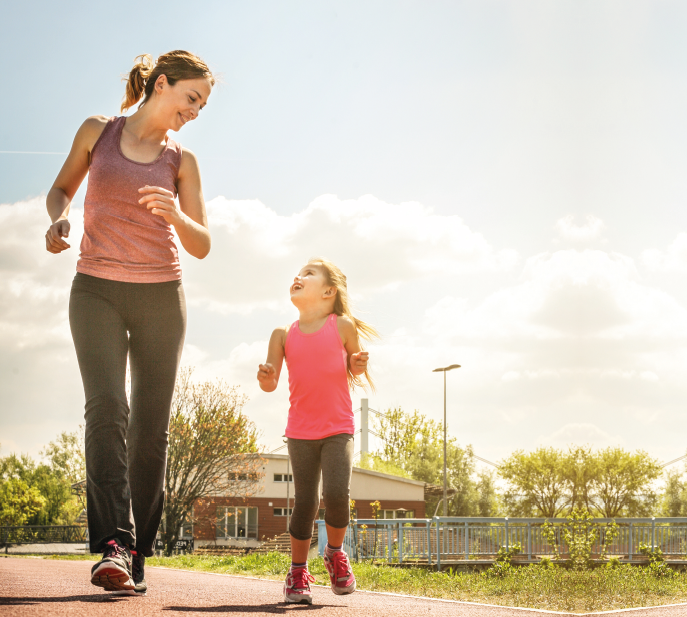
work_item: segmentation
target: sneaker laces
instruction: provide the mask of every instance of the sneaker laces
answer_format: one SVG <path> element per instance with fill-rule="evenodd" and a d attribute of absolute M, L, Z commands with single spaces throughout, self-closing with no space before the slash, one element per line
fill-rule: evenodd
<path fill-rule="evenodd" d="M 334 564 L 335 574 L 337 578 L 347 578 L 350 572 L 351 572 L 350 565 L 348 558 L 345 552 L 341 551 L 337 551 L 332 555 L 331 559 Z"/>
<path fill-rule="evenodd" d="M 121 546 L 114 540 L 108 542 L 107 548 L 104 550 L 103 558 L 112 557 L 117 557 L 126 558 L 127 552 L 125 548 Z"/>
<path fill-rule="evenodd" d="M 302 567 L 300 568 L 294 568 L 290 571 L 291 583 L 292 589 L 301 590 L 309 589 L 309 582 L 315 582 L 315 578 L 310 573 L 306 567 Z"/>

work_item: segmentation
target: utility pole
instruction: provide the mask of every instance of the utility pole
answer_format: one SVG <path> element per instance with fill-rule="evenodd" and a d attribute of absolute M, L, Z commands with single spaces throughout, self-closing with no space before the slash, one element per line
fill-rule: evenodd
<path fill-rule="evenodd" d="M 363 398 L 361 401 L 361 461 L 365 460 L 369 452 L 369 403 L 367 398 Z"/>

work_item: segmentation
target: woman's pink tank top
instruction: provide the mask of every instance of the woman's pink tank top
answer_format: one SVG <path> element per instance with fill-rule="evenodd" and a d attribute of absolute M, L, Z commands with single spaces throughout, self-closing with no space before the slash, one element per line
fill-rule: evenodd
<path fill-rule="evenodd" d="M 341 341 L 337 327 L 337 315 L 331 314 L 322 328 L 312 334 L 305 334 L 300 331 L 298 321 L 293 324 L 289 330 L 285 346 L 285 356 L 289 374 L 290 407 L 285 435 L 290 438 L 315 440 L 342 433 L 353 434 L 355 429 L 353 412 L 347 377 L 347 353 Z"/>
<path fill-rule="evenodd" d="M 142 283 L 166 282 L 182 278 L 179 258 L 171 227 L 162 216 L 153 214 L 138 201 L 142 196 L 137 190 L 146 185 L 163 187 L 177 195 L 176 187 L 182 152 L 181 146 L 170 138 L 159 157 L 151 163 L 138 163 L 126 158 L 121 151 L 120 140 L 126 117 L 116 117 L 109 120 L 92 151 L 87 190 L 84 207 L 84 231 L 77 271 L 91 276 L 118 281 Z"/>

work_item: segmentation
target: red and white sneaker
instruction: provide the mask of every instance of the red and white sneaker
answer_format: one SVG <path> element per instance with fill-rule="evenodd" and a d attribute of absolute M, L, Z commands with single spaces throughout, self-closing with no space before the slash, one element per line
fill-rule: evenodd
<path fill-rule="evenodd" d="M 346 552 L 342 550 L 332 551 L 325 550 L 324 559 L 325 566 L 329 574 L 332 591 L 338 595 L 344 595 L 353 593 L 356 589 L 356 581 Z"/>
<path fill-rule="evenodd" d="M 306 566 L 302 567 L 290 568 L 289 572 L 287 575 L 283 590 L 284 596 L 284 601 L 287 603 L 312 604 L 312 593 L 310 589 L 310 582 L 314 582 L 315 578 L 310 574 Z"/>

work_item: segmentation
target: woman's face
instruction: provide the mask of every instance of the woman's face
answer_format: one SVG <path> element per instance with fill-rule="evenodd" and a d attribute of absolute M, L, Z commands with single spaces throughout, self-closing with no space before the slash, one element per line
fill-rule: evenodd
<path fill-rule="evenodd" d="M 212 90 L 212 86 L 208 80 L 204 78 L 181 80 L 177 81 L 173 86 L 168 83 L 166 76 L 160 75 L 155 87 L 157 112 L 166 118 L 166 123 L 172 131 L 178 131 L 187 123 L 197 118 L 201 109 L 206 105 Z"/>

